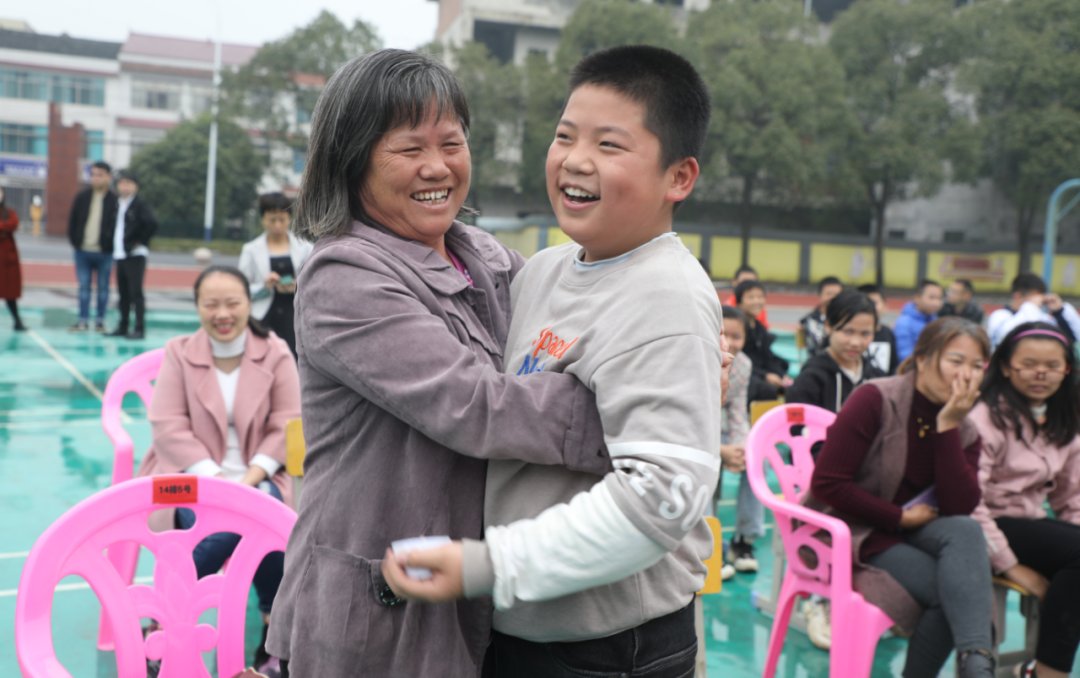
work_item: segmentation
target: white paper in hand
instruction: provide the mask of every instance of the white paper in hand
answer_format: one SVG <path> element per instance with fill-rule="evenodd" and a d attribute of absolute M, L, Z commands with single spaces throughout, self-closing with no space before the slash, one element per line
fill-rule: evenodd
<path fill-rule="evenodd" d="M 392 542 L 392 550 L 397 555 L 403 555 L 413 551 L 431 549 L 451 542 L 450 537 L 443 535 L 437 536 L 425 536 L 403 539 Z M 429 568 L 407 567 L 405 572 L 410 578 L 418 580 L 428 580 L 433 576 Z"/>

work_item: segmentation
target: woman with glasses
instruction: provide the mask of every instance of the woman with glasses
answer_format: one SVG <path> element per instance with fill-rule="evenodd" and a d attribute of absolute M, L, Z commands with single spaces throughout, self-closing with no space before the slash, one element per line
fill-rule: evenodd
<path fill-rule="evenodd" d="M 1024 666 L 1021 676 L 1067 677 L 1073 666 L 1080 638 L 1080 472 L 1080 416 L 1078 409 L 1076 356 L 1067 337 L 1054 325 L 1035 322 L 1020 324 L 1008 334 L 994 352 L 982 389 L 982 398 L 970 416 L 982 435 L 983 447 L 979 472 L 982 500 L 973 515 L 981 523 L 987 540 L 993 570 L 1037 595 L 1042 602 L 1036 656 Z M 1044 504 L 1048 503 L 1055 517 L 1049 517 Z"/>

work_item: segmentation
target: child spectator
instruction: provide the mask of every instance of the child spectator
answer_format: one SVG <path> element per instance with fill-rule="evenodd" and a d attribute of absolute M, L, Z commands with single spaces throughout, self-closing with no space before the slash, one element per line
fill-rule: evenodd
<path fill-rule="evenodd" d="M 737 499 L 737 521 L 730 545 L 725 554 L 724 574 L 728 579 L 736 572 L 757 572 L 759 565 L 755 556 L 753 542 L 764 534 L 764 507 L 751 490 L 745 471 L 745 441 L 749 431 L 748 408 L 748 393 L 753 364 L 743 351 L 747 334 L 747 323 L 745 315 L 737 307 L 723 306 L 724 333 L 728 340 L 729 349 L 735 356 L 731 369 L 730 385 L 723 407 L 721 457 L 723 468 L 731 472 L 741 474 Z M 713 503 L 720 498 L 720 482 Z"/>
<path fill-rule="evenodd" d="M 903 676 L 910 678 L 936 676 L 953 648 L 959 650 L 958 675 L 962 678 L 994 676 L 990 566 L 980 525 L 969 516 L 981 499 L 977 475 L 980 446 L 978 430 L 965 418 L 975 403 L 990 348 L 983 329 L 961 318 L 944 318 L 926 325 L 910 357 L 901 365 L 899 376 L 871 381 L 859 388 L 847 400 L 830 429 L 813 471 L 808 505 L 845 520 L 851 526 L 854 587 L 868 600 L 883 609 L 901 629 L 912 631 Z"/>
<path fill-rule="evenodd" d="M 674 206 L 689 197 L 699 173 L 698 159 L 708 126 L 709 99 L 701 78 L 686 60 L 666 49 L 631 45 L 594 52 L 573 68 L 569 95 L 545 163 L 548 194 L 560 227 L 574 242 L 535 253 L 512 283 L 513 314 L 505 351 L 505 370 L 531 380 L 542 370 L 573 374 L 594 390 L 614 470 L 601 481 L 579 473 L 509 461 L 490 461 L 486 487 L 485 538 L 385 559 L 382 567 L 394 591 L 428 600 L 492 595 L 495 607 L 490 657 L 494 676 L 523 678 L 563 675 L 631 675 L 663 670 L 664 675 L 693 675 L 697 650 L 693 602 L 706 574 L 702 561 L 712 551 L 712 537 L 703 517 L 717 481 L 720 465 L 721 312 L 714 286 L 672 230 Z M 424 582 L 407 578 L 400 565 L 431 568 L 434 577 Z"/>
<path fill-rule="evenodd" d="M 924 327 L 937 318 L 937 314 L 941 308 L 943 299 L 943 291 L 939 283 L 929 279 L 923 279 L 919 284 L 912 301 L 905 304 L 894 326 L 898 357 L 899 361 L 904 361 L 912 352 L 920 334 Z"/>
<path fill-rule="evenodd" d="M 1022 323 L 1031 322 L 1043 322 L 1056 325 L 1072 345 L 1080 334 L 1080 316 L 1072 305 L 1064 302 L 1057 294 L 1049 293 L 1045 282 L 1036 274 L 1028 272 L 1017 275 L 1012 281 L 1010 303 L 1003 308 L 993 311 L 987 321 L 987 330 L 992 344 L 995 348 L 1011 330 Z"/>
<path fill-rule="evenodd" d="M 747 264 L 743 264 L 737 268 L 732 282 L 732 291 L 724 301 L 724 305 L 735 307 L 737 303 L 733 289 L 746 280 L 759 280 L 758 272 L 753 267 Z M 757 321 L 767 329 L 769 328 L 768 316 L 767 309 L 763 307 L 756 317 Z"/>
<path fill-rule="evenodd" d="M 753 365 L 749 396 L 750 401 L 775 399 L 783 389 L 791 384 L 791 379 L 788 375 L 788 362 L 774 353 L 770 348 L 776 337 L 767 328 L 757 321 L 757 317 L 765 307 L 766 297 L 764 286 L 758 280 L 745 280 L 735 287 L 736 306 L 744 313 L 748 330 L 745 345 L 743 351 L 750 359 Z"/>
<path fill-rule="evenodd" d="M 973 301 L 975 290 L 972 282 L 967 279 L 956 279 L 949 286 L 946 293 L 946 300 L 941 309 L 939 316 L 958 316 L 963 317 L 977 324 L 982 324 L 984 316 L 981 306 Z"/>
<path fill-rule="evenodd" d="M 1012 330 L 994 352 L 983 387 L 983 396 L 969 417 L 981 433 L 983 444 L 979 474 L 983 497 L 974 515 L 982 526 L 988 544 L 993 571 L 1033 592 L 1042 601 L 1036 656 L 1024 666 L 1020 675 L 1044 678 L 1066 678 L 1073 668 L 1080 637 L 1080 619 L 1077 615 L 1080 593 L 1080 422 L 1078 417 L 1077 360 L 1068 340 L 1054 324 L 1025 322 Z M 1046 504 L 1054 511 L 1054 518 L 1047 516 Z"/>
<path fill-rule="evenodd" d="M 813 356 L 825 349 L 825 309 L 830 300 L 843 291 L 843 283 L 834 276 L 827 276 L 819 281 L 817 289 L 819 300 L 817 305 L 806 315 L 799 322 L 804 334 L 806 348 L 809 355 Z"/>
<path fill-rule="evenodd" d="M 868 352 L 876 368 L 890 376 L 896 373 L 899 363 L 897 355 L 895 335 L 892 330 L 884 321 L 884 314 L 886 310 L 885 299 L 883 292 L 880 287 L 874 284 L 863 284 L 856 289 L 867 296 L 874 303 L 877 319 L 877 325 L 874 338 L 870 345 Z"/>

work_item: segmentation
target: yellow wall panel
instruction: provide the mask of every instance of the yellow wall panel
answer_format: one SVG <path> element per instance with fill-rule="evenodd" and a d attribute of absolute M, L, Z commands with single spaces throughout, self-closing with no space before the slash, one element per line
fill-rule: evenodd
<path fill-rule="evenodd" d="M 710 238 L 709 246 L 710 256 L 709 260 L 711 277 L 715 279 L 731 279 L 741 262 L 741 241 L 737 237 L 715 236 Z"/>
<path fill-rule="evenodd" d="M 512 231 L 506 230 L 495 231 L 493 234 L 496 239 L 509 248 L 515 250 L 525 257 L 529 258 L 538 251 L 538 241 L 540 232 L 539 227 L 534 226 Z"/>
<path fill-rule="evenodd" d="M 696 258 L 701 259 L 702 255 L 702 235 L 694 233 L 679 233 L 678 236 L 683 243 L 694 256 Z"/>
<path fill-rule="evenodd" d="M 815 284 L 824 277 L 836 276 L 846 285 L 857 285 L 875 282 L 874 247 L 860 247 L 848 245 L 822 244 L 812 244 L 810 249 L 809 282 Z"/>
<path fill-rule="evenodd" d="M 548 247 L 565 244 L 571 242 L 572 242 L 571 238 L 567 235 L 558 227 L 548 227 L 547 229 Z"/>
<path fill-rule="evenodd" d="M 794 241 L 750 239 L 749 258 L 750 263 L 757 271 L 762 280 L 774 282 L 797 283 L 799 276 L 800 252 L 800 242 Z"/>
<path fill-rule="evenodd" d="M 917 280 L 918 251 L 913 249 L 885 248 L 883 254 L 883 264 L 884 270 L 883 281 L 886 287 L 909 288 L 915 288 Z"/>
<path fill-rule="evenodd" d="M 1053 258 L 1053 269 L 1051 279 L 1047 284 L 1050 290 L 1063 296 L 1080 296 L 1080 256 L 1055 254 Z M 1041 276 L 1043 271 L 1043 254 L 1036 254 L 1031 256 L 1031 271 Z"/>
<path fill-rule="evenodd" d="M 1015 277 L 1018 265 L 1018 255 L 1013 252 L 998 251 L 982 253 L 939 251 L 927 251 L 926 270 L 927 276 L 945 285 L 958 278 L 966 278 L 971 280 L 977 293 L 1008 291 L 1012 278 Z"/>

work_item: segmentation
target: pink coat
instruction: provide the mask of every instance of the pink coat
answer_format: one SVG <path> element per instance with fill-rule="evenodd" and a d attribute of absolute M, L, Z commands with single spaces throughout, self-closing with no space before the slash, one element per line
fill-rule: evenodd
<path fill-rule="evenodd" d="M 1022 441 L 1017 439 L 1014 431 L 997 429 L 992 423 L 988 406 L 981 401 L 967 417 L 980 431 L 983 445 L 979 468 L 979 480 L 982 491 L 982 499 L 972 515 L 982 526 L 988 545 L 992 567 L 995 572 L 1002 572 L 1019 562 L 993 518 L 1001 516 L 1036 519 L 1048 517 L 1043 503 L 1048 500 L 1058 519 L 1080 525 L 1080 435 L 1064 447 L 1054 447 L 1041 437 L 1033 440 L 1031 428 L 1025 422 Z"/>
<path fill-rule="evenodd" d="M 166 353 L 155 387 L 149 410 L 153 442 L 141 465 L 140 476 L 183 472 L 198 461 L 211 459 L 220 464 L 224 457 L 228 427 L 225 403 L 214 369 L 209 335 L 201 328 L 193 334 L 173 338 L 166 345 Z M 288 420 L 300 416 L 300 391 L 297 367 L 287 344 L 275 335 L 263 339 L 249 332 L 244 356 L 241 363 L 234 405 L 234 421 L 244 459 L 248 461 L 259 452 L 284 464 L 272 479 L 279 489 L 286 504 L 292 506 L 292 480 L 285 471 L 285 425 Z M 171 516 L 159 511 L 155 516 L 154 527 L 162 529 L 171 528 Z"/>

